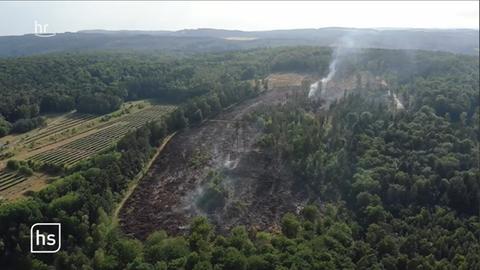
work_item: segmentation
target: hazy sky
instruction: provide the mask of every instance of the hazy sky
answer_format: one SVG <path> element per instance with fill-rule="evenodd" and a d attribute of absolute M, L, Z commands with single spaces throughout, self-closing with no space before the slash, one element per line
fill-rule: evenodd
<path fill-rule="evenodd" d="M 359 2 L 354 2 L 0 2 L 0 35 L 16 35 L 34 32 L 34 23 L 47 24 L 49 32 L 75 31 L 89 29 L 128 30 L 173 30 L 197 28 L 214 28 L 248 30 L 261 30 L 328 27 L 332 26 L 365 28 L 372 27 L 454 28 L 479 28 L 479 1 L 461 2 L 390 2 Z"/>

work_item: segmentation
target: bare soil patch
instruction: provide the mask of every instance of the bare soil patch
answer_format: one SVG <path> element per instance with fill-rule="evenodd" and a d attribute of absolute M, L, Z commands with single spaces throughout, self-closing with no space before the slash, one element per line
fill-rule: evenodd
<path fill-rule="evenodd" d="M 267 78 L 268 82 L 268 88 L 271 89 L 275 89 L 285 87 L 298 87 L 302 85 L 302 83 L 306 78 L 306 76 L 302 74 L 290 73 L 276 73 L 278 74 L 273 74 L 268 76 Z"/>

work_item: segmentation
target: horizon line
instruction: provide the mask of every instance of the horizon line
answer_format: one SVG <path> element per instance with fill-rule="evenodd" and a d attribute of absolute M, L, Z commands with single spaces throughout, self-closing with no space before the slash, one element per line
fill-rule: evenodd
<path fill-rule="evenodd" d="M 158 29 L 154 30 L 148 29 L 110 29 L 104 28 L 84 29 L 75 31 L 53 32 L 51 33 L 60 34 L 75 33 L 79 33 L 93 31 L 116 32 L 168 32 L 172 33 L 184 31 L 214 30 L 221 31 L 243 32 L 246 33 L 258 33 L 263 32 L 284 31 L 307 30 L 341 29 L 346 30 L 371 30 L 384 31 L 417 30 L 444 31 L 453 30 L 461 30 L 480 31 L 480 28 L 432 28 L 418 27 L 420 28 L 412 27 L 352 27 L 330 26 L 315 28 L 316 27 L 308 28 L 286 28 L 278 29 L 256 30 L 241 30 L 237 29 L 217 28 L 206 27 L 192 28 L 184 28 L 176 30 L 166 30 Z M 18 37 L 32 35 L 36 34 L 32 31 L 31 33 L 15 34 L 0 35 L 0 37 Z"/>

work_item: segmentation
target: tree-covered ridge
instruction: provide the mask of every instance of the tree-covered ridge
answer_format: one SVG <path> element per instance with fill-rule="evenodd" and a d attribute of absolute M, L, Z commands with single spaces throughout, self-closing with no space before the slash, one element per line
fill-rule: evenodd
<path fill-rule="evenodd" d="M 15 57 L 26 55 L 44 54 L 55 52 L 89 52 L 102 50 L 115 51 L 128 51 L 152 53 L 159 52 L 174 54 L 187 54 L 224 51 L 243 50 L 256 48 L 288 46 L 329 46 L 341 43 L 346 39 L 350 39 L 354 46 L 365 48 L 408 49 L 443 51 L 464 54 L 474 55 L 478 54 L 479 42 L 479 30 L 469 29 L 370 29 L 328 27 L 317 29 L 301 29 L 262 31 L 246 31 L 219 29 L 185 29 L 177 31 L 130 31 L 88 30 L 71 33 L 59 33 L 47 40 L 43 39 L 38 39 L 35 35 L 9 36 L 0 37 L 0 57 Z M 244 40 L 236 40 L 231 38 L 247 38 Z"/>

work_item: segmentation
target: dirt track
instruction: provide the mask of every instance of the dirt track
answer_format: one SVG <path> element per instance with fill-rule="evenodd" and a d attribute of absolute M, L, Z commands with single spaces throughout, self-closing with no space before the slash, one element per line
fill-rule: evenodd
<path fill-rule="evenodd" d="M 275 230 L 279 220 L 286 211 L 295 212 L 305 201 L 305 192 L 297 187 L 293 187 L 294 177 L 286 165 L 272 154 L 257 148 L 256 143 L 262 132 L 258 125 L 242 120 L 245 115 L 265 105 L 284 102 L 288 95 L 299 90 L 298 81 L 288 86 L 270 90 L 259 96 L 238 105 L 197 127 L 191 128 L 180 133 L 168 144 L 160 156 L 155 161 L 147 175 L 141 181 L 120 212 L 120 223 L 123 231 L 142 239 L 155 230 L 165 230 L 171 234 L 181 234 L 186 230 L 191 218 L 200 215 L 207 215 L 220 232 L 237 225 L 245 225 L 251 228 Z M 223 177 L 222 185 L 226 192 L 226 199 L 224 204 L 212 211 L 201 210 L 196 203 L 202 194 L 212 171 L 220 173 Z"/>

